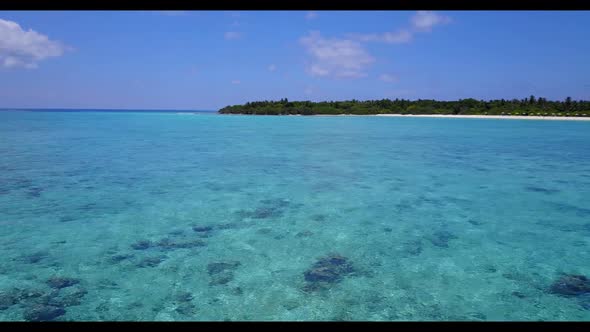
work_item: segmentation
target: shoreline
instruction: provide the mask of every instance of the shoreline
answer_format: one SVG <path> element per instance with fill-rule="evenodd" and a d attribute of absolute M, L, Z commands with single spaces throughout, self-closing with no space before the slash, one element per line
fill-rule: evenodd
<path fill-rule="evenodd" d="M 453 118 L 488 119 L 526 120 L 544 120 L 557 121 L 561 120 L 566 121 L 590 121 L 590 117 L 570 117 L 548 116 L 535 116 L 489 115 L 453 115 L 431 114 L 422 115 L 414 114 L 363 114 L 365 115 L 357 114 L 314 114 L 310 115 L 294 114 L 269 115 L 265 114 L 242 114 L 240 113 L 226 114 L 216 113 L 220 115 L 231 115 L 254 116 L 271 116 L 273 117 L 280 116 L 315 117 L 376 117 L 374 116 L 383 117 L 416 117 L 439 118 Z"/>
<path fill-rule="evenodd" d="M 548 116 L 537 116 L 499 115 L 453 115 L 431 114 L 422 115 L 406 114 L 408 115 L 400 114 L 377 114 L 374 116 L 397 117 L 420 117 L 443 118 L 462 118 L 485 119 L 506 119 L 529 120 L 557 120 L 580 121 L 590 121 L 590 117 L 570 117 Z"/>

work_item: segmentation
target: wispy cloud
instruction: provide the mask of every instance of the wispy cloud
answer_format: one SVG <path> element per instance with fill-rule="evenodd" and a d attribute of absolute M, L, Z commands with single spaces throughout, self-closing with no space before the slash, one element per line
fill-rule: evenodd
<path fill-rule="evenodd" d="M 228 31 L 225 32 L 224 36 L 226 40 L 234 40 L 239 39 L 242 37 L 243 33 L 241 32 L 239 27 L 243 25 L 240 19 L 242 16 L 240 12 L 234 12 L 236 11 L 232 12 L 228 12 L 227 14 L 232 18 L 232 22 L 229 25 Z"/>
<path fill-rule="evenodd" d="M 236 85 L 241 83 L 241 81 L 239 80 L 233 80 L 232 79 L 231 84 L 235 84 Z"/>
<path fill-rule="evenodd" d="M 69 48 L 57 41 L 52 41 L 45 35 L 39 33 L 31 29 L 24 31 L 18 23 L 11 21 L 0 19 L 0 66 L 8 68 L 21 67 L 32 69 L 37 67 L 39 62 L 47 58 L 60 56 Z"/>
<path fill-rule="evenodd" d="M 402 29 L 396 32 L 387 32 L 379 34 L 350 34 L 349 36 L 354 39 L 364 42 L 381 42 L 393 44 L 404 43 L 410 42 L 412 40 L 413 36 L 411 32 L 405 29 Z"/>
<path fill-rule="evenodd" d="M 392 44 L 397 44 L 408 43 L 412 41 L 415 33 L 418 32 L 430 32 L 434 26 L 445 24 L 452 22 L 451 18 L 447 16 L 438 14 L 432 11 L 417 11 L 410 19 L 410 27 L 400 29 L 395 32 L 390 32 L 367 34 L 349 34 L 350 38 L 363 42 L 380 42 Z"/>
<path fill-rule="evenodd" d="M 379 79 L 382 81 L 390 83 L 397 82 L 398 80 L 398 79 L 395 75 L 387 74 L 384 73 L 379 76 Z"/>
<path fill-rule="evenodd" d="M 338 39 L 334 38 L 330 39 L 323 38 L 319 31 L 312 31 L 306 36 L 301 38 L 300 42 L 304 47 L 311 59 L 310 63 L 307 67 L 307 72 L 312 76 L 320 77 L 343 78 L 357 78 L 367 76 L 365 71 L 375 60 L 362 46 L 359 42 L 347 39 Z"/>
<path fill-rule="evenodd" d="M 232 31 L 227 31 L 226 33 L 225 31 L 224 38 L 227 40 L 235 40 L 241 38 L 242 34 L 240 32 Z"/>
<path fill-rule="evenodd" d="M 306 20 L 310 20 L 314 19 L 318 17 L 318 13 L 314 11 L 310 11 L 306 13 L 305 18 Z"/>
<path fill-rule="evenodd" d="M 268 66 L 268 70 L 272 72 L 276 71 L 277 67 L 275 64 L 271 64 Z"/>
<path fill-rule="evenodd" d="M 444 15 L 440 15 L 432 11 L 418 11 L 411 19 L 412 26 L 416 29 L 420 31 L 430 31 L 434 26 L 444 24 L 450 23 L 452 21 L 450 17 Z"/>

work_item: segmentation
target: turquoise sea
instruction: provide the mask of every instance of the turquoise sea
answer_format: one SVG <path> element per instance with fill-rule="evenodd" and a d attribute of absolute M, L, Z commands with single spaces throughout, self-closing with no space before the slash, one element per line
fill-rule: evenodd
<path fill-rule="evenodd" d="M 495 321 L 590 320 L 590 271 L 590 122 L 472 119 L 357 117 L 285 117 L 149 112 L 46 112 L 0 111 L 0 320 L 135 321 L 314 320 Z"/>

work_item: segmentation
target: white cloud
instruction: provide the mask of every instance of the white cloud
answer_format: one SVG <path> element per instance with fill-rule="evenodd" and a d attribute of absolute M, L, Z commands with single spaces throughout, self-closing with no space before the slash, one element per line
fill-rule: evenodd
<path fill-rule="evenodd" d="M 432 11 L 418 11 L 411 19 L 412 26 L 416 29 L 422 31 L 430 31 L 435 25 L 446 24 L 451 22 L 451 18 L 443 15 L 439 15 Z"/>
<path fill-rule="evenodd" d="M 450 23 L 452 21 L 450 17 L 438 14 L 432 11 L 417 11 L 410 19 L 411 25 L 393 32 L 389 32 L 366 34 L 349 34 L 346 39 L 327 39 L 322 37 L 318 31 L 313 31 L 299 40 L 311 58 L 306 70 L 311 76 L 322 77 L 347 78 L 355 78 L 367 76 L 366 70 L 375 60 L 365 49 L 361 43 L 376 42 L 391 44 L 401 44 L 411 42 L 417 33 L 431 31 L 434 26 Z M 379 79 L 388 82 L 397 81 L 397 77 L 384 74 Z M 306 18 L 314 18 L 313 12 L 308 12 Z"/>
<path fill-rule="evenodd" d="M 233 80 L 232 79 L 231 84 L 236 84 L 236 85 L 241 83 L 241 81 L 239 80 Z"/>
<path fill-rule="evenodd" d="M 394 33 L 395 32 L 385 32 L 382 36 L 382 40 L 387 43 L 405 43 L 411 41 L 413 36 L 410 32 L 404 29 L 403 29 L 399 31 Z"/>
<path fill-rule="evenodd" d="M 375 33 L 371 34 L 349 34 L 350 38 L 364 42 L 380 42 L 392 44 L 396 44 L 407 43 L 413 40 L 414 33 L 408 29 L 412 28 L 417 32 L 424 32 L 431 31 L 434 26 L 449 23 L 452 21 L 450 17 L 436 14 L 435 12 L 429 11 L 417 11 L 415 15 L 411 17 L 411 28 L 405 28 L 401 29 L 396 32 L 386 32 L 378 34 Z"/>
<path fill-rule="evenodd" d="M 271 64 L 268 66 L 268 70 L 272 72 L 276 71 L 277 67 L 275 64 Z"/>
<path fill-rule="evenodd" d="M 376 60 L 363 48 L 359 42 L 346 39 L 325 39 L 316 31 L 311 31 L 309 35 L 301 38 L 300 42 L 311 57 L 311 62 L 308 66 L 307 70 L 310 76 L 340 78 L 357 78 L 366 76 L 365 69 Z"/>
<path fill-rule="evenodd" d="M 52 41 L 45 35 L 39 33 L 31 29 L 24 31 L 18 23 L 11 21 L 0 19 L 0 66 L 8 68 L 19 67 L 30 68 L 36 68 L 39 62 L 49 57 L 57 57 L 62 55 L 66 51 L 66 46 L 57 41 Z"/>
<path fill-rule="evenodd" d="M 240 32 L 232 31 L 227 31 L 229 32 L 225 32 L 224 37 L 227 40 L 232 40 L 239 39 L 241 37 L 241 33 Z"/>
<path fill-rule="evenodd" d="M 313 11 L 309 11 L 305 16 L 306 21 L 307 20 L 311 20 L 317 18 L 318 16 L 317 12 Z"/>
<path fill-rule="evenodd" d="M 390 83 L 393 82 L 397 82 L 398 80 L 399 79 L 395 76 L 390 74 L 384 74 L 386 73 L 379 75 L 379 79 L 382 81 Z"/>
<path fill-rule="evenodd" d="M 405 29 L 402 29 L 396 32 L 387 32 L 380 34 L 350 34 L 351 38 L 353 38 L 363 42 L 381 42 L 393 44 L 404 43 L 410 42 L 412 40 L 413 36 L 411 32 Z"/>

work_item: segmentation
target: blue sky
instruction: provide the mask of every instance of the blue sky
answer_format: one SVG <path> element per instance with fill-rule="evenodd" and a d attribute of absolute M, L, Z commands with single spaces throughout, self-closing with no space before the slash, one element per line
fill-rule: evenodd
<path fill-rule="evenodd" d="M 586 11 L 281 11 L 158 11 L 70 11 L 22 12 L 0 11 L 0 107 L 61 108 L 184 109 L 217 109 L 223 106 L 264 99 L 325 100 L 401 98 L 450 100 L 471 97 L 479 99 L 520 98 L 533 94 L 551 99 L 590 99 L 590 12 Z"/>

